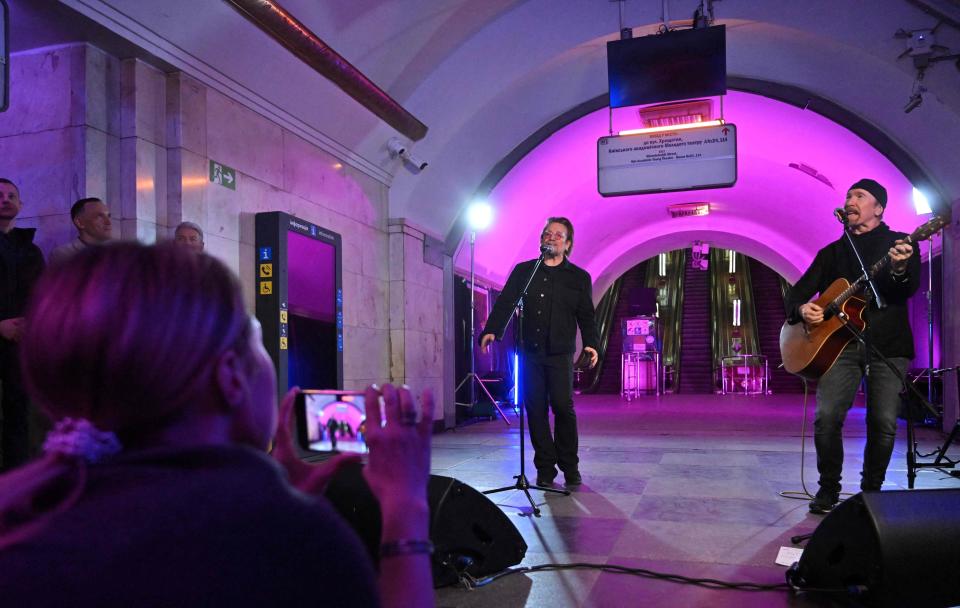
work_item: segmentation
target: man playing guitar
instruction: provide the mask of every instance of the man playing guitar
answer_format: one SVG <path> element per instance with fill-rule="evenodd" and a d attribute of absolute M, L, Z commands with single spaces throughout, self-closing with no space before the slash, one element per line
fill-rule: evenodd
<path fill-rule="evenodd" d="M 826 513 L 839 502 L 843 459 L 842 427 L 862 379 L 867 376 L 867 439 L 860 487 L 864 491 L 880 491 L 895 442 L 901 380 L 876 356 L 855 339 L 843 349 L 836 361 L 820 379 L 817 387 L 814 435 L 820 488 L 808 506 L 813 513 Z M 885 255 L 889 256 L 889 265 L 873 278 L 885 306 L 882 310 L 871 300 L 863 312 L 866 328 L 864 335 L 866 342 L 888 358 L 903 373 L 914 354 L 913 338 L 908 319 L 907 301 L 919 288 L 920 263 L 904 233 L 892 231 L 882 220 L 887 201 L 887 190 L 873 179 L 861 179 L 849 188 L 843 210 L 848 230 L 865 264 L 870 264 Z M 824 322 L 826 310 L 810 300 L 815 294 L 824 292 L 836 279 L 843 278 L 852 282 L 862 275 L 861 267 L 845 235 L 821 249 L 808 269 L 792 288 L 786 300 L 788 323 L 795 324 L 804 321 L 809 327 Z"/>

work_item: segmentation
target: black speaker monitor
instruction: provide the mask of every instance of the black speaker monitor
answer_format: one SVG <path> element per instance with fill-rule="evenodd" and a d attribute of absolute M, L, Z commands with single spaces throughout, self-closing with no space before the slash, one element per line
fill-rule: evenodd
<path fill-rule="evenodd" d="M 498 572 L 519 563 L 525 556 L 527 545 L 517 529 L 505 514 L 488 498 L 472 487 L 450 477 L 431 475 L 428 486 L 428 500 L 431 514 L 430 539 L 435 547 L 432 566 L 434 587 L 443 587 L 458 582 L 460 572 L 466 572 L 475 578 Z M 373 557 L 377 560 L 381 531 L 379 506 L 362 476 L 362 469 L 358 466 L 349 466 L 339 473 L 327 488 L 325 495 L 359 535 Z"/>
<path fill-rule="evenodd" d="M 824 518 L 809 541 L 796 568 L 788 577 L 800 588 L 825 589 L 863 588 L 870 605 L 927 607 L 960 605 L 960 489 L 873 492 L 859 494 L 843 502 Z"/>

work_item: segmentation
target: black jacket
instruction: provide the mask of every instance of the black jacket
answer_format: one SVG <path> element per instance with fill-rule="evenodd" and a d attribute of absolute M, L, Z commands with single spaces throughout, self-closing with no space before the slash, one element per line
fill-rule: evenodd
<path fill-rule="evenodd" d="M 22 316 L 31 290 L 44 269 L 44 260 L 41 251 L 33 242 L 36 228 L 13 228 L 7 233 L 0 232 L 0 291 L 0 320 Z"/>
<path fill-rule="evenodd" d="M 564 258 L 563 262 L 554 268 L 542 264 L 530 285 L 524 308 L 524 347 L 526 351 L 551 355 L 558 354 L 574 354 L 576 347 L 576 331 L 579 326 L 584 347 L 598 348 L 598 343 L 592 298 L 592 282 L 589 274 Z M 530 260 L 518 264 L 511 273 L 480 335 L 491 333 L 499 337 L 511 317 L 513 307 L 537 260 Z"/>
<path fill-rule="evenodd" d="M 864 313 L 868 338 L 885 356 L 914 358 L 914 344 L 908 317 L 907 301 L 919 288 L 921 271 L 920 252 L 914 243 L 914 254 L 908 259 L 906 275 L 901 278 L 894 278 L 888 264 L 874 277 L 877 288 L 887 307 L 879 311 L 873 301 Z M 845 236 L 819 251 L 810 267 L 790 290 L 786 305 L 788 319 L 792 324 L 800 321 L 799 306 L 809 301 L 815 294 L 822 293 L 836 278 L 844 278 L 852 282 L 862 274 L 858 263 Z M 883 258 L 895 241 L 907 237 L 905 233 L 892 231 L 884 222 L 865 234 L 853 235 L 853 239 L 868 269 L 876 262 Z"/>

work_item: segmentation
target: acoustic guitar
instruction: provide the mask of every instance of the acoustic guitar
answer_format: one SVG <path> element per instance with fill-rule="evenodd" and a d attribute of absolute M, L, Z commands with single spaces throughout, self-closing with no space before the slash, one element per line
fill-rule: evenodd
<path fill-rule="evenodd" d="M 832 367 L 843 350 L 855 337 L 855 333 L 846 328 L 847 323 L 859 332 L 864 330 L 867 325 L 862 315 L 867 301 L 859 295 L 867 285 L 867 276 L 862 276 L 852 283 L 843 278 L 837 279 L 813 302 L 824 309 L 824 320 L 817 324 L 808 324 L 802 321 L 794 324 L 785 321 L 780 333 L 780 348 L 784 367 L 787 371 L 811 380 L 818 379 Z M 928 238 L 949 222 L 941 217 L 933 217 L 903 240 L 912 245 Z M 867 270 L 871 279 L 890 262 L 889 252 Z"/>

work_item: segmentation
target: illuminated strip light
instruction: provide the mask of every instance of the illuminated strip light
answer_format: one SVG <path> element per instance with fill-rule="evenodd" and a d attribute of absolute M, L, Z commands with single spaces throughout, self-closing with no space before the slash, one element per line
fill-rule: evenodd
<path fill-rule="evenodd" d="M 667 273 L 666 272 L 667 262 L 666 257 L 666 253 L 659 253 L 658 256 L 658 273 L 660 277 L 665 277 Z"/>
<path fill-rule="evenodd" d="M 741 325 L 741 299 L 733 299 L 733 326 L 738 327 Z"/>
<path fill-rule="evenodd" d="M 736 252 L 729 250 L 729 266 L 728 266 L 730 274 L 736 274 Z"/>
<path fill-rule="evenodd" d="M 682 124 L 667 126 L 636 129 L 620 131 L 617 134 L 621 136 L 628 135 L 648 134 L 653 133 L 691 129 L 706 127 L 719 126 L 725 123 L 723 120 L 708 121 L 695 123 Z"/>
<path fill-rule="evenodd" d="M 519 357 L 517 352 L 515 350 L 514 357 L 514 396 L 513 403 L 515 411 L 518 407 L 519 400 L 518 397 L 520 389 L 519 384 Z"/>

